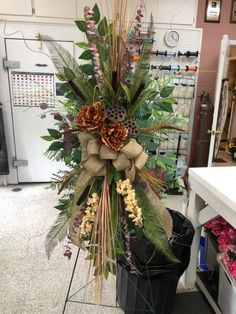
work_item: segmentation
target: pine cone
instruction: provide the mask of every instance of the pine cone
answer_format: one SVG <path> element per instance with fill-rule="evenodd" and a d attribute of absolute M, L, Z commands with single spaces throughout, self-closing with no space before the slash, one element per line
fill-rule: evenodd
<path fill-rule="evenodd" d="M 124 121 L 126 116 L 126 111 L 122 106 L 118 105 L 113 105 L 115 106 L 110 106 L 108 110 L 107 111 L 107 118 L 113 122 L 117 123 L 118 122 Z"/>
<path fill-rule="evenodd" d="M 114 123 L 112 124 L 103 124 L 102 128 L 101 129 L 101 137 L 104 144 L 109 147 L 116 151 L 120 150 L 123 146 L 124 144 L 124 140 L 127 138 L 128 134 L 128 130 L 125 128 L 123 123 Z"/>
<path fill-rule="evenodd" d="M 101 127 L 103 123 L 106 118 L 106 114 L 104 110 L 103 106 L 101 102 L 96 102 L 96 103 L 83 106 L 78 114 L 76 118 L 79 129 L 80 128 L 83 130 L 89 131 L 97 129 Z"/>

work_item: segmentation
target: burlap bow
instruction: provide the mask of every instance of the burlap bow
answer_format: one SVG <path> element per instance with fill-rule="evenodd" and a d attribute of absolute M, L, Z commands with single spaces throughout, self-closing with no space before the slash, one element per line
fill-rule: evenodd
<path fill-rule="evenodd" d="M 137 143 L 135 139 L 131 138 L 125 146 L 118 152 L 108 147 L 95 138 L 90 133 L 81 132 L 77 135 L 82 146 L 82 164 L 85 169 L 94 176 L 101 176 L 105 175 L 107 162 L 110 160 L 117 171 L 125 170 L 128 177 L 132 180 L 134 179 L 135 171 L 143 168 L 149 156 L 143 151 L 142 146 Z"/>

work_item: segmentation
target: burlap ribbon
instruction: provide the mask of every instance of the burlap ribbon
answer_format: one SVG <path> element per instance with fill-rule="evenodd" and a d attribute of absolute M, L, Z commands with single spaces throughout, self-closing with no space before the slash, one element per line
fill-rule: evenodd
<path fill-rule="evenodd" d="M 132 182 L 134 179 L 136 169 L 137 170 L 141 170 L 144 166 L 149 156 L 143 151 L 142 146 L 137 143 L 135 139 L 131 138 L 125 146 L 118 152 L 108 147 L 95 138 L 92 134 L 81 132 L 77 135 L 82 146 L 82 164 L 85 169 L 94 176 L 101 176 L 105 175 L 106 171 L 106 166 L 108 161 L 112 161 L 113 166 L 119 171 L 126 170 L 126 175 Z"/>

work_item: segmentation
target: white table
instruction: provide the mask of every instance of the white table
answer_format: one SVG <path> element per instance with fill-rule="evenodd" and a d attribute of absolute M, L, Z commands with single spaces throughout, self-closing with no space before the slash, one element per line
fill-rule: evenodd
<path fill-rule="evenodd" d="M 201 232 L 201 225 L 219 215 L 229 222 L 236 229 L 236 167 L 210 167 L 208 168 L 190 168 L 189 171 L 190 196 L 187 217 L 192 223 L 196 231 L 191 250 L 191 258 L 189 266 L 182 278 L 182 283 L 186 289 L 193 288 L 195 284 L 196 280 L 201 289 L 214 309 L 216 313 L 221 313 L 218 307 L 214 302 L 202 283 L 196 277 L 196 273 L 199 250 L 199 244 Z"/>

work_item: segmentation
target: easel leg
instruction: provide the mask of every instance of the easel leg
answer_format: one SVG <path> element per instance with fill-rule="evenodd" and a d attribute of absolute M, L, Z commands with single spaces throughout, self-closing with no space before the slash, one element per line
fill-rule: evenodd
<path fill-rule="evenodd" d="M 78 250 L 75 261 L 71 277 L 68 288 L 66 297 L 62 313 L 63 314 L 65 313 L 66 306 L 67 304 L 70 291 L 74 276 L 75 271 L 77 264 L 78 259 L 80 250 L 80 248 L 78 248 Z"/>

